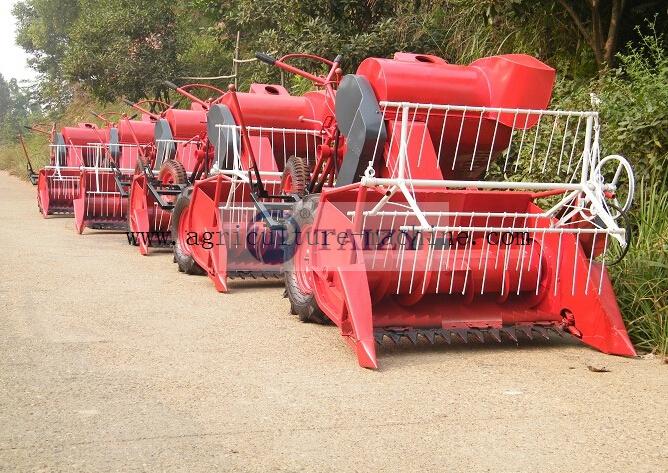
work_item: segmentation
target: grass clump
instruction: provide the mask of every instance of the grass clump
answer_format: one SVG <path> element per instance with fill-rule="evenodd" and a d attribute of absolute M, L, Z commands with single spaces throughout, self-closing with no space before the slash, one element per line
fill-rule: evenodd
<path fill-rule="evenodd" d="M 668 186 L 665 182 L 652 184 L 642 181 L 638 191 L 638 201 L 632 214 L 634 234 L 629 251 L 624 259 L 617 265 L 610 268 L 611 274 L 621 310 L 625 320 L 629 334 L 637 348 L 665 356 L 668 352 Z"/>

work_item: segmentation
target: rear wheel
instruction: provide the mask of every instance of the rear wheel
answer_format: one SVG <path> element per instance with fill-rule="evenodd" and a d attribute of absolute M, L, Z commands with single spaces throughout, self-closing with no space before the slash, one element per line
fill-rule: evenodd
<path fill-rule="evenodd" d="M 131 206 L 133 189 L 133 183 L 131 178 L 130 186 L 128 190 L 128 203 L 127 220 L 128 232 L 133 232 L 134 231 L 132 223 L 132 214 L 131 210 L 132 210 Z M 135 238 L 128 238 L 128 244 L 132 246 L 139 246 L 139 241 Z"/>
<path fill-rule="evenodd" d="M 188 215 L 193 187 L 186 187 L 178 197 L 174 206 L 171 223 L 171 233 L 174 244 L 174 261 L 177 263 L 179 271 L 192 275 L 204 275 L 206 271 L 197 264 L 192 256 L 186 240 L 187 238 L 185 224 Z"/>
<path fill-rule="evenodd" d="M 185 184 L 187 181 L 187 174 L 182 163 L 173 159 L 169 159 L 164 162 L 160 169 L 158 176 L 158 180 L 163 184 Z"/>
<path fill-rule="evenodd" d="M 291 313 L 298 315 L 300 321 L 326 324 L 330 321 L 317 304 L 314 293 L 312 275 L 310 267 L 311 253 L 313 249 L 309 247 L 308 240 L 306 236 L 312 227 L 319 199 L 319 194 L 311 194 L 295 204 L 291 218 L 291 224 L 293 233 L 289 253 L 286 257 L 284 269 L 286 293 L 291 305 Z"/>
<path fill-rule="evenodd" d="M 37 197 L 37 204 L 40 214 L 43 214 L 43 210 L 42 205 L 40 193 L 38 188 Z"/>
<path fill-rule="evenodd" d="M 297 156 L 291 156 L 288 160 L 284 169 L 281 180 L 281 188 L 284 193 L 289 194 L 296 194 L 301 196 L 305 194 L 309 181 L 309 171 L 306 162 L 301 158 Z"/>

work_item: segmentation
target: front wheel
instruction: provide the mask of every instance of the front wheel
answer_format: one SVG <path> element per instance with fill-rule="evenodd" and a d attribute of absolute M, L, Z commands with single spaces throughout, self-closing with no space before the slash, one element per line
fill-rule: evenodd
<path fill-rule="evenodd" d="M 187 173 L 182 163 L 173 159 L 168 159 L 163 164 L 160 169 L 158 176 L 158 180 L 163 184 L 185 184 L 187 181 Z"/>
<path fill-rule="evenodd" d="M 297 156 L 292 156 L 288 159 L 281 178 L 281 188 L 284 194 L 296 194 L 300 196 L 304 195 L 310 180 L 308 166 L 304 160 Z"/>
<path fill-rule="evenodd" d="M 171 222 L 171 233 L 174 244 L 174 261 L 177 263 L 179 271 L 191 275 L 202 275 L 206 274 L 204 270 L 193 258 L 189 247 L 186 241 L 187 237 L 185 224 L 187 222 L 193 188 L 191 187 L 186 187 L 177 198 L 173 211 Z"/>
<path fill-rule="evenodd" d="M 308 234 L 311 230 L 318 204 L 319 194 L 310 194 L 295 204 L 290 221 L 291 230 L 290 249 L 284 265 L 284 273 L 287 296 L 291 305 L 291 312 L 296 314 L 301 321 L 323 324 L 329 323 L 329 319 L 319 307 L 313 291 L 312 275 L 310 264 L 312 249 L 309 244 Z"/>

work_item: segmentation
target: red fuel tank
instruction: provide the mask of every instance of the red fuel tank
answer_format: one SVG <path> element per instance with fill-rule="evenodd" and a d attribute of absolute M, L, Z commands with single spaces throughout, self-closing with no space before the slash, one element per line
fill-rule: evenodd
<path fill-rule="evenodd" d="M 316 129 L 316 125 L 301 120 L 302 117 L 311 120 L 319 119 L 324 103 L 324 94 L 317 92 L 310 92 L 302 96 L 292 96 L 281 93 L 258 93 L 260 84 L 255 84 L 250 93 L 236 93 L 243 116 L 243 121 L 248 126 L 296 129 Z M 232 113 L 237 124 L 241 121 L 230 95 L 226 95 L 219 103 L 228 107 Z"/>
<path fill-rule="evenodd" d="M 108 142 L 109 138 L 109 133 L 107 129 L 101 129 L 96 126 L 80 126 L 76 127 L 63 127 L 61 131 L 65 145 L 83 146 L 91 144 L 104 143 Z"/>
<path fill-rule="evenodd" d="M 181 140 L 188 140 L 197 135 L 206 136 L 206 111 L 202 110 L 193 110 L 169 109 L 165 114 L 165 118 L 169 123 L 174 139 Z"/>
<path fill-rule="evenodd" d="M 379 101 L 387 101 L 487 107 L 545 109 L 549 102 L 555 78 L 555 70 L 533 57 L 522 54 L 512 54 L 489 57 L 477 60 L 467 66 L 448 64 L 438 57 L 405 53 L 396 53 L 395 59 L 367 58 L 359 66 L 357 74 L 365 76 L 370 83 Z"/>
<path fill-rule="evenodd" d="M 135 138 L 139 143 L 144 144 L 151 143 L 154 138 L 154 133 L 155 123 L 151 121 L 139 120 L 120 120 L 117 126 L 118 129 L 119 143 L 126 144 L 135 144 Z"/>
<path fill-rule="evenodd" d="M 284 87 L 280 85 L 272 84 L 252 83 L 249 89 L 249 93 L 255 94 L 274 95 L 290 96 L 289 92 Z"/>

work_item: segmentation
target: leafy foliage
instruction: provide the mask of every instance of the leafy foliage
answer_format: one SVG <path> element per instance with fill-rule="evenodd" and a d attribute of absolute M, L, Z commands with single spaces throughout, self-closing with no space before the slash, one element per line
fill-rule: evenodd
<path fill-rule="evenodd" d="M 11 105 L 11 98 L 9 86 L 2 75 L 0 73 L 0 123 L 4 122 L 5 117 L 6 117 L 10 109 Z"/>
<path fill-rule="evenodd" d="M 31 88 L 21 87 L 18 83 L 16 79 L 11 79 L 7 82 L 0 74 L 0 143 L 15 141 L 17 134 L 20 133 L 22 127 L 29 124 L 30 120 L 41 113 L 39 106 L 35 100 L 34 92 Z"/>
<path fill-rule="evenodd" d="M 668 186 L 665 182 L 643 180 L 639 190 L 639 201 L 633 214 L 635 233 L 629 252 L 620 264 L 611 268 L 615 288 L 622 313 L 625 317 L 630 336 L 640 348 L 650 351 L 655 351 L 665 356 L 668 350 Z"/>
<path fill-rule="evenodd" d="M 642 37 L 642 41 L 637 48 L 629 47 L 627 53 L 618 55 L 620 67 L 603 76 L 595 85 L 602 99 L 603 106 L 601 111 L 605 122 L 605 142 L 609 150 L 617 150 L 634 157 L 635 161 L 641 164 L 636 170 L 647 177 L 656 171 L 665 176 L 668 168 L 668 86 L 668 54 L 663 40 L 655 34 Z"/>
<path fill-rule="evenodd" d="M 81 83 L 90 89 L 96 97 L 109 102 L 123 95 L 133 99 L 160 94 L 163 80 L 174 75 L 177 69 L 176 30 L 176 20 L 169 0 L 81 0 L 81 14 L 70 30 L 70 44 L 64 62 L 64 71 L 70 79 Z"/>
<path fill-rule="evenodd" d="M 635 164 L 635 171 L 639 176 L 662 180 L 668 178 L 668 87 L 668 51 L 664 38 L 654 31 L 654 27 L 650 24 L 649 34 L 640 36 L 640 42 L 636 45 L 628 44 L 625 52 L 617 55 L 619 67 L 606 71 L 589 81 L 560 80 L 554 93 L 553 108 L 579 109 L 592 107 L 590 93 L 594 92 L 600 102 L 597 107 L 601 116 L 602 153 L 607 154 L 624 154 Z"/>
<path fill-rule="evenodd" d="M 62 62 L 66 54 L 69 41 L 69 35 L 71 27 L 79 15 L 79 0 L 29 0 L 16 3 L 12 12 L 17 20 L 17 30 L 16 43 L 33 56 L 28 62 L 39 74 L 41 101 L 46 108 L 62 108 L 71 98 L 71 92 L 69 88 L 69 82 L 64 76 L 62 68 Z"/>

